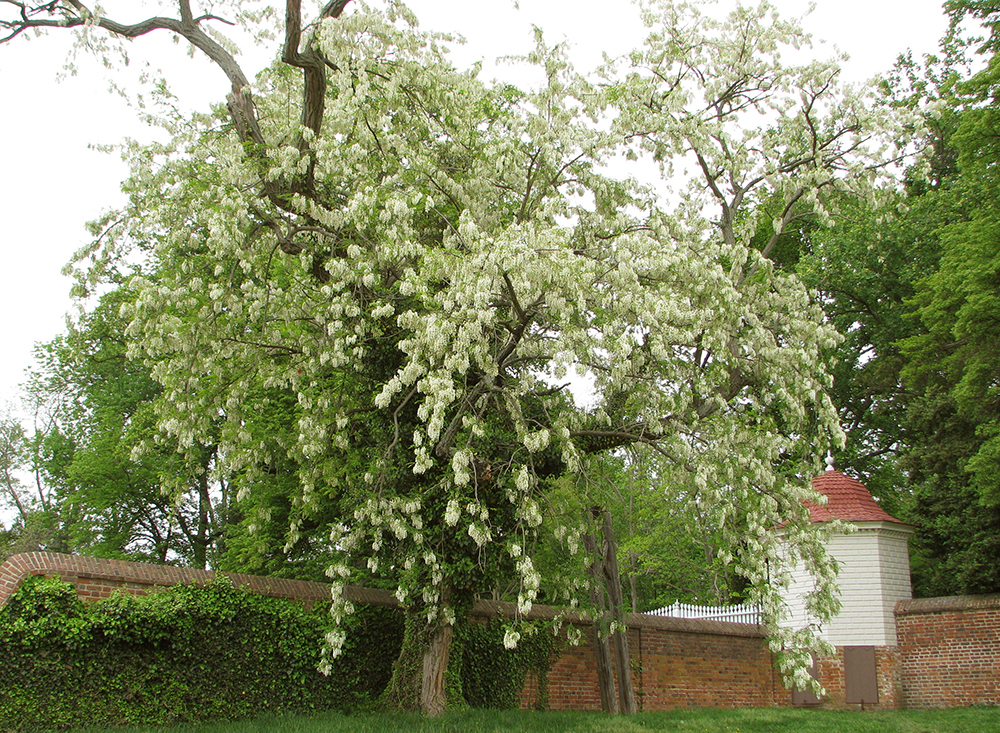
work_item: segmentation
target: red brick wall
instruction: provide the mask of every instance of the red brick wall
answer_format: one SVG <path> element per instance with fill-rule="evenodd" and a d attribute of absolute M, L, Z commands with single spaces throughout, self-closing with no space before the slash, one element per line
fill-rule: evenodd
<path fill-rule="evenodd" d="M 900 660 L 899 673 L 903 707 L 911 708 L 944 707 L 974 705 L 1000 705 L 1000 595 L 986 596 L 964 596 L 903 601 L 897 603 L 896 616 Z"/>
<path fill-rule="evenodd" d="M 778 683 L 762 628 L 752 625 L 634 615 L 629 617 L 629 640 L 633 663 L 635 689 L 644 709 L 655 710 L 689 706 L 745 707 L 786 703 L 788 695 Z M 57 575 L 74 584 L 83 599 L 105 598 L 120 587 L 136 593 L 180 583 L 204 584 L 216 576 L 214 572 L 147 564 L 37 552 L 14 556 L 0 566 L 0 607 L 29 575 Z M 591 628 L 585 617 L 575 616 L 568 619 L 585 633 L 579 646 L 562 645 L 548 676 L 549 709 L 601 710 Z M 235 583 L 265 595 L 296 599 L 311 603 L 329 599 L 328 585 L 227 573 Z M 396 598 L 388 592 L 349 587 L 348 594 L 354 602 L 375 605 L 396 605 Z M 472 613 L 483 619 L 513 614 L 511 604 L 479 602 Z M 533 708 L 539 700 L 538 676 L 529 674 L 522 697 L 522 707 Z M 543 619 L 555 617 L 555 609 L 538 606 L 528 618 Z"/>
<path fill-rule="evenodd" d="M 975 704 L 1000 705 L 1000 595 L 996 596 L 903 600 L 896 607 L 898 648 L 876 648 L 880 707 L 944 707 Z M 749 625 L 636 615 L 629 617 L 629 640 L 637 694 L 644 710 L 655 710 L 689 706 L 736 707 L 788 704 L 790 697 L 778 681 L 762 629 Z M 83 599 L 105 598 L 120 587 L 137 594 L 180 583 L 204 584 L 217 575 L 211 571 L 37 552 L 17 555 L 0 564 L 0 606 L 4 605 L 28 575 L 57 575 L 74 584 Z M 590 626 L 586 619 L 578 616 L 567 620 L 585 632 L 579 647 L 566 646 L 554 660 L 548 678 L 549 708 L 600 710 L 600 702 Z M 264 595 L 294 599 L 310 604 L 330 598 L 327 584 L 227 573 L 234 583 Z M 820 681 L 828 690 L 825 706 L 844 707 L 843 652 L 820 663 Z M 395 596 L 384 591 L 350 587 L 346 595 L 358 604 L 396 605 Z M 514 611 L 508 604 L 479 602 L 473 614 L 485 618 L 508 615 Z M 530 674 L 522 698 L 522 707 L 533 707 L 538 699 L 538 681 Z M 536 606 L 530 617 L 551 618 L 555 610 Z"/>
<path fill-rule="evenodd" d="M 775 671 L 763 628 L 755 625 L 631 614 L 627 617 L 629 650 L 632 662 L 633 683 L 640 708 L 649 711 L 693 706 L 731 708 L 790 704 L 790 697 Z M 586 618 L 572 615 L 566 621 L 584 634 L 577 647 L 567 644 L 565 633 L 561 635 L 547 676 L 548 709 L 601 710 L 592 627 Z M 529 710 L 538 706 L 540 685 L 534 675 L 529 674 L 521 698 L 521 707 Z M 480 615 L 504 615 L 513 611 L 509 605 L 479 603 L 473 613 Z M 556 610 L 546 607 L 535 607 L 528 618 L 552 618 Z"/>
<path fill-rule="evenodd" d="M 730 708 L 764 706 L 789 703 L 789 698 L 775 672 L 771 653 L 767 645 L 763 629 L 751 625 L 650 617 L 632 634 L 637 638 L 640 667 L 639 678 L 643 692 L 643 707 L 648 711 L 690 706 Z"/>
<path fill-rule="evenodd" d="M 758 628 L 750 625 L 740 630 L 746 635 L 714 633 L 712 628 L 696 628 L 716 622 L 632 616 L 628 637 L 632 661 L 633 683 L 640 709 L 650 711 L 690 707 L 740 708 L 789 704 L 789 697 L 773 669 L 771 654 Z M 581 626 L 584 636 L 578 646 L 565 645 L 553 659 L 548 678 L 548 709 L 600 711 L 601 707 L 591 626 Z M 530 674 L 520 701 L 523 709 L 537 708 L 539 691 L 537 680 Z"/>

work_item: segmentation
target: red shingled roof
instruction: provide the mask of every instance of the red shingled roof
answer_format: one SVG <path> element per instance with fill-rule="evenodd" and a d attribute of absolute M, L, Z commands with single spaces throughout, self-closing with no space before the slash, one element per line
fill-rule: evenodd
<path fill-rule="evenodd" d="M 811 480 L 814 490 L 825 495 L 828 500 L 826 507 L 809 504 L 812 522 L 819 522 L 837 519 L 854 522 L 885 521 L 903 523 L 880 508 L 864 485 L 859 481 L 834 470 L 828 470 Z"/>

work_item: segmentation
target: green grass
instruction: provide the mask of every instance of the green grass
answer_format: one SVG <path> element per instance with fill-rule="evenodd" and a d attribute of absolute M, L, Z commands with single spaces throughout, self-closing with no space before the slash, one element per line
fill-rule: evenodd
<path fill-rule="evenodd" d="M 728 711 L 708 709 L 694 709 L 642 714 L 632 717 L 613 717 L 597 713 L 566 712 L 472 711 L 447 714 L 434 720 L 415 715 L 368 714 L 353 716 L 334 714 L 261 718 L 257 720 L 160 727 L 143 726 L 111 729 L 79 729 L 73 733 L 395 733 L 584 733 L 638 733 L 650 731 L 677 733 L 981 733 L 1000 732 L 1000 708 L 961 708 L 945 710 L 883 712 L 843 712 L 772 708 Z"/>

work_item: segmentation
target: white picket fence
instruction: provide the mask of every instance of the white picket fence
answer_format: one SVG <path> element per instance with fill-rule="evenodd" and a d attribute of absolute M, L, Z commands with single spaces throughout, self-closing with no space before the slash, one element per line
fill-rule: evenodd
<path fill-rule="evenodd" d="M 651 615 L 676 618 L 700 619 L 755 624 L 760 624 L 762 619 L 761 608 L 749 605 L 715 606 L 703 606 L 687 604 L 677 602 L 673 605 L 647 612 Z"/>

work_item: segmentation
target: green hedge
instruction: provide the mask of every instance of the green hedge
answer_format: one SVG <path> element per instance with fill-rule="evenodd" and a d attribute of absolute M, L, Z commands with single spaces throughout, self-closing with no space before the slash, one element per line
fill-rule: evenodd
<path fill-rule="evenodd" d="M 308 612 L 293 602 L 265 597 L 235 588 L 226 579 L 203 588 L 180 586 L 143 596 L 121 595 L 87 605 L 80 603 L 72 586 L 57 579 L 28 579 L 0 614 L 0 730 L 27 731 L 91 725 L 147 724 L 251 717 L 266 713 L 356 709 L 370 704 L 386 686 L 401 640 L 400 615 L 391 609 L 363 608 L 352 620 L 349 644 L 328 678 L 316 671 L 327 617 L 323 610 Z"/>
<path fill-rule="evenodd" d="M 323 635 L 329 623 L 325 608 L 308 613 L 298 603 L 261 596 L 234 586 L 226 577 L 204 587 L 178 586 L 141 596 L 122 594 L 86 605 L 79 600 L 73 586 L 56 578 L 29 578 L 0 613 L 0 731 L 37 731 L 71 727 L 155 724 L 255 717 L 266 714 L 328 710 L 352 711 L 373 706 L 388 683 L 402 640 L 402 613 L 392 608 L 362 607 L 351 619 L 345 649 L 328 678 L 317 672 Z M 552 635 L 541 632 L 523 638 L 516 651 L 503 648 L 503 626 L 499 623 L 463 625 L 453 648 L 465 701 L 473 707 L 514 708 L 528 672 L 538 673 L 545 694 L 544 680 L 553 646 Z"/>

